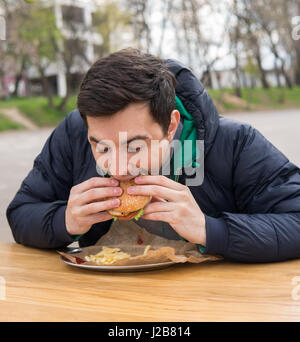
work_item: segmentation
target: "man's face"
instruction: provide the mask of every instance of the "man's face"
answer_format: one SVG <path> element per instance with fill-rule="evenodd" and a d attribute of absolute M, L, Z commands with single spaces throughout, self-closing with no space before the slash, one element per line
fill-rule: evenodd
<path fill-rule="evenodd" d="M 126 180 L 134 177 L 138 174 L 146 173 L 151 174 L 156 173 L 157 175 L 162 164 L 169 155 L 169 148 L 180 120 L 180 114 L 176 109 L 171 113 L 171 121 L 168 129 L 168 133 L 164 134 L 161 126 L 153 120 L 150 110 L 149 105 L 145 103 L 134 103 L 122 110 L 110 116 L 96 117 L 87 117 L 88 129 L 88 139 L 91 145 L 93 155 L 99 168 L 120 180 Z"/>

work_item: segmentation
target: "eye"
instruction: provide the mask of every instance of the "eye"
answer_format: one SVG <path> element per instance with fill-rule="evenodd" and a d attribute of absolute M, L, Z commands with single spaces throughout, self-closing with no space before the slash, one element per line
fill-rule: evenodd
<path fill-rule="evenodd" d="M 139 152 L 142 148 L 140 147 L 135 147 L 129 146 L 128 148 L 128 152 L 131 153 Z"/>
<path fill-rule="evenodd" d="M 110 151 L 110 147 L 105 146 L 101 145 L 98 145 L 96 148 L 96 152 L 101 153 L 106 153 Z"/>

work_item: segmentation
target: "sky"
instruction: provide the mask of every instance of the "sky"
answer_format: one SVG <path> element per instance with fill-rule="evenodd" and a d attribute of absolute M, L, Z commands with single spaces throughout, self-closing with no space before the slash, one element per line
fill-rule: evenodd
<path fill-rule="evenodd" d="M 214 68 L 217 70 L 231 69 L 235 64 L 233 56 L 229 54 L 229 43 L 228 39 L 225 39 L 224 30 L 226 26 L 226 22 L 228 21 L 228 13 L 225 7 L 220 1 L 218 4 L 221 10 L 217 11 L 212 11 L 211 8 L 205 7 L 202 11 L 201 31 L 205 39 L 213 41 L 220 44 L 218 47 L 212 47 L 206 57 L 208 60 L 212 60 L 217 56 L 221 56 L 220 60 L 215 63 Z M 162 17 L 161 1 L 155 0 L 151 0 L 152 14 L 149 20 L 151 24 L 151 30 L 153 47 L 150 52 L 156 54 L 158 50 L 158 46 L 161 35 L 161 29 L 160 25 Z M 166 29 L 162 53 L 162 58 L 173 58 L 178 59 L 187 64 L 187 58 L 178 54 L 176 47 L 176 41 L 174 28 L 169 25 Z M 266 69 L 271 69 L 274 64 L 274 59 L 266 47 L 262 49 L 263 63 L 263 67 Z M 224 0 L 228 2 L 232 0 Z"/>

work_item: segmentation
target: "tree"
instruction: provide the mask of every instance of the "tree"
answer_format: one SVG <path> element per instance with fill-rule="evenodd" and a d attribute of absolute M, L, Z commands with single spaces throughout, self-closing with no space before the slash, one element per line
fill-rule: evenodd
<path fill-rule="evenodd" d="M 39 4 L 35 4 L 35 6 L 30 6 L 27 10 L 25 19 L 22 26 L 19 29 L 19 35 L 21 40 L 26 47 L 26 51 L 29 51 L 26 56 L 26 62 L 28 66 L 35 67 L 38 72 L 42 82 L 43 92 L 47 97 L 49 105 L 53 108 L 54 106 L 53 97 L 46 74 L 47 70 L 51 64 L 56 61 L 57 55 L 57 41 L 62 37 L 61 33 L 56 26 L 54 13 L 51 8 L 44 8 Z"/>
<path fill-rule="evenodd" d="M 222 32 L 217 35 L 212 35 L 207 30 L 205 26 L 208 14 L 224 13 L 224 2 L 217 2 L 210 0 L 174 0 L 169 4 L 165 5 L 168 12 L 168 16 L 163 16 L 163 21 L 162 26 L 166 27 L 166 21 L 169 20 L 173 28 L 177 54 L 181 56 L 182 60 L 197 74 L 205 86 L 212 87 L 212 72 L 216 63 L 226 56 L 228 53 L 224 47 L 228 35 L 229 25 L 229 21 L 226 17 L 222 26 Z"/>
<path fill-rule="evenodd" d="M 5 12 L 6 30 L 6 40 L 2 47 L 1 52 L 3 56 L 0 69 L 1 69 L 2 83 L 4 82 L 4 76 L 8 74 L 15 77 L 15 83 L 14 90 L 13 94 L 6 94 L 9 95 L 17 95 L 20 80 L 21 80 L 27 65 L 29 58 L 29 54 L 30 52 L 27 45 L 25 45 L 20 35 L 19 27 L 22 27 L 27 17 L 27 7 L 25 3 L 20 3 L 13 0 L 9 2 L 7 1 L 1 2 Z"/>
<path fill-rule="evenodd" d="M 296 14 L 300 15 L 300 0 L 285 0 L 287 1 L 280 0 L 276 0 L 281 11 L 282 15 L 280 19 L 280 23 L 282 27 L 280 38 L 282 44 L 288 53 L 291 58 L 291 65 L 293 69 L 294 73 L 294 80 L 296 85 L 300 85 L 300 40 L 294 39 L 292 33 L 294 28 L 293 25 L 293 19 Z"/>
<path fill-rule="evenodd" d="M 284 44 L 282 44 L 282 37 L 288 34 L 282 23 L 286 20 L 281 7 L 287 4 L 283 4 L 283 0 L 253 0 L 251 1 L 247 0 L 247 10 L 250 16 L 251 20 L 258 28 L 264 36 L 266 43 L 274 57 L 274 66 L 278 73 L 283 75 L 286 84 L 290 89 L 293 85 L 292 81 L 286 69 L 286 61 L 288 52 L 285 48 Z"/>
<path fill-rule="evenodd" d="M 138 49 L 145 50 L 146 52 L 150 52 L 152 44 L 151 31 L 149 20 L 151 13 L 150 0 L 126 0 L 126 2 L 131 14 L 131 18 L 130 22 L 133 28 L 134 43 L 136 44 Z"/>
<path fill-rule="evenodd" d="M 110 53 L 119 48 L 122 44 L 122 35 L 125 31 L 129 32 L 131 28 L 130 24 L 132 20 L 131 14 L 126 10 L 121 7 L 119 2 L 115 1 L 105 1 L 101 7 L 94 13 L 93 18 L 93 29 L 101 35 L 102 39 L 102 44 L 98 47 L 96 51 L 96 55 L 100 58 Z"/>
<path fill-rule="evenodd" d="M 230 49 L 232 52 L 234 57 L 235 63 L 234 71 L 235 75 L 235 95 L 239 97 L 242 97 L 241 89 L 240 70 L 241 70 L 240 65 L 240 50 L 239 48 L 242 35 L 241 36 L 240 25 L 240 20 L 239 16 L 236 15 L 239 11 L 237 0 L 233 0 L 233 12 L 236 16 L 236 19 L 235 23 L 231 29 L 230 34 Z"/>
<path fill-rule="evenodd" d="M 239 24 L 241 28 L 241 36 L 240 38 L 248 56 L 247 56 L 246 60 L 248 65 L 250 60 L 252 63 L 256 62 L 258 70 L 257 76 L 260 78 L 262 86 L 266 89 L 270 87 L 266 75 L 266 71 L 263 66 L 262 61 L 261 47 L 262 45 L 262 35 L 261 31 L 258 26 L 253 19 L 251 11 L 249 8 L 249 0 L 241 0 L 240 3 L 241 5 L 239 9 L 236 7 L 234 14 L 239 20 Z M 251 70 L 256 67 L 253 64 Z"/>

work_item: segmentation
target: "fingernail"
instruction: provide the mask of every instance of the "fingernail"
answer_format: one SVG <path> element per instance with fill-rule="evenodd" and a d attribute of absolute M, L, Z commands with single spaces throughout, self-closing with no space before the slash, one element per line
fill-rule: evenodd
<path fill-rule="evenodd" d="M 112 205 L 117 206 L 119 206 L 120 202 L 120 200 L 119 199 L 116 199 L 112 200 Z"/>
<path fill-rule="evenodd" d="M 129 194 L 133 194 L 134 193 L 136 188 L 132 186 L 128 187 L 127 191 Z"/>
<path fill-rule="evenodd" d="M 111 181 L 110 179 L 110 184 L 113 185 L 118 185 L 118 181 L 116 179 L 112 179 Z"/>
<path fill-rule="evenodd" d="M 113 189 L 113 192 L 116 194 L 121 194 L 121 188 L 117 188 Z"/>

